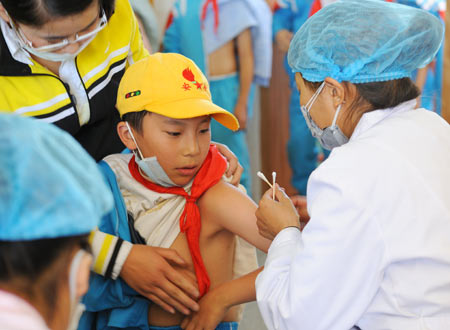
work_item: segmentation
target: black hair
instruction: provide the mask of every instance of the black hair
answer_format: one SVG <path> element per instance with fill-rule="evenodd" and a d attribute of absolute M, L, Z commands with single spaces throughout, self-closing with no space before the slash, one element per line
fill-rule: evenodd
<path fill-rule="evenodd" d="M 19 279 L 24 286 L 22 289 L 24 293 L 32 297 L 35 290 L 34 286 L 43 275 L 66 253 L 70 253 L 75 247 L 78 247 L 90 251 L 87 235 L 76 236 L 48 239 L 43 239 L 27 241 L 0 241 L 0 283 L 7 284 L 11 281 Z M 61 282 L 61 273 L 57 272 L 52 275 L 50 280 L 44 281 L 43 285 L 40 289 L 44 294 L 44 298 L 50 310 L 54 310 L 57 302 L 57 289 Z M 67 257 L 63 266 L 68 266 L 70 261 Z"/>
<path fill-rule="evenodd" d="M 48 22 L 54 18 L 69 16 L 80 13 L 87 9 L 91 4 L 97 1 L 104 11 L 108 18 L 112 15 L 114 10 L 115 0 L 1 0 L 1 2 L 11 18 L 15 21 L 24 24 L 38 27 Z"/>
<path fill-rule="evenodd" d="M 142 134 L 142 126 L 144 117 L 148 114 L 150 114 L 151 113 L 145 110 L 144 110 L 136 112 L 132 112 L 125 114 L 122 116 L 122 120 L 128 122 L 130 126 L 140 134 Z"/>
<path fill-rule="evenodd" d="M 421 94 L 418 88 L 410 78 L 401 78 L 401 79 L 379 82 L 374 82 L 354 84 L 358 94 L 350 106 L 349 116 L 345 119 L 351 119 L 351 117 L 359 117 L 364 113 L 379 109 L 384 109 L 394 107 L 404 102 L 417 98 Z M 304 80 L 306 86 L 314 91 L 318 89 L 323 82 L 311 82 Z M 344 87 L 349 90 L 348 82 L 343 82 Z"/>

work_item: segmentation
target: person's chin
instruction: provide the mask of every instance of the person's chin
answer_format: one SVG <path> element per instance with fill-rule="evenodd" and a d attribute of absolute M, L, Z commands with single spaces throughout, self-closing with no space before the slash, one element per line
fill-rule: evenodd
<path fill-rule="evenodd" d="M 179 186 L 184 186 L 186 185 L 194 178 L 198 171 L 198 167 L 186 167 L 184 168 L 179 168 L 175 169 L 176 176 L 175 174 L 173 181 L 173 182 Z"/>

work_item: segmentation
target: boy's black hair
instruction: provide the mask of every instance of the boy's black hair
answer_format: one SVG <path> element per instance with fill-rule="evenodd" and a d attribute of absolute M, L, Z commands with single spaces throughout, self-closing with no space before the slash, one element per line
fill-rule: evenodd
<path fill-rule="evenodd" d="M 1 0 L 2 4 L 12 19 L 17 22 L 27 25 L 39 27 L 48 22 L 53 18 L 69 16 L 80 13 L 87 9 L 93 3 L 98 2 L 108 18 L 112 15 L 114 10 L 115 0 Z"/>
<path fill-rule="evenodd" d="M 374 82 L 355 84 L 358 94 L 357 96 L 350 106 L 349 119 L 354 116 L 358 116 L 362 113 L 369 112 L 374 110 L 395 107 L 404 102 L 417 98 L 421 94 L 418 88 L 410 78 L 401 78 L 401 79 L 379 82 Z M 311 82 L 304 80 L 306 86 L 315 92 L 323 82 Z M 347 83 L 345 81 L 343 86 L 347 87 Z"/>
<path fill-rule="evenodd" d="M 34 286 L 36 282 L 50 267 L 56 263 L 61 256 L 77 247 L 90 251 L 88 239 L 88 235 L 83 235 L 48 239 L 43 239 L 27 241 L 0 241 L 0 283 L 5 284 L 14 280 L 21 280 L 24 284 L 24 294 L 32 295 Z M 44 294 L 44 297 L 50 310 L 54 310 L 57 300 L 56 292 L 62 278 L 60 273 L 55 273 L 49 281 L 46 281 L 44 287 L 40 288 Z M 67 259 L 67 264 L 71 261 Z"/>
<path fill-rule="evenodd" d="M 122 120 L 128 122 L 130 126 L 140 134 L 142 134 L 142 125 L 144 117 L 148 114 L 150 114 L 151 113 L 145 110 L 141 110 L 143 111 L 136 112 L 132 112 L 125 114 L 122 116 Z"/>

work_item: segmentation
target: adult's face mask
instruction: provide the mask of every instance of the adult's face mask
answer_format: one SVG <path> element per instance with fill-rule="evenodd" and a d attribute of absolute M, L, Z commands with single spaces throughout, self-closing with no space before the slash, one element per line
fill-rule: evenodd
<path fill-rule="evenodd" d="M 127 127 L 133 140 L 136 145 L 139 155 L 133 150 L 136 158 L 136 162 L 140 168 L 144 173 L 152 182 L 165 187 L 170 187 L 177 186 L 168 176 L 157 160 L 156 156 L 144 158 L 140 150 L 128 123 L 126 122 Z"/>
<path fill-rule="evenodd" d="M 323 82 L 305 106 L 301 106 L 301 111 L 310 130 L 313 136 L 313 137 L 317 138 L 324 149 L 331 150 L 336 147 L 340 146 L 348 142 L 348 139 L 343 133 L 336 123 L 339 113 L 341 109 L 341 104 L 337 107 L 331 126 L 321 129 L 312 119 L 310 115 L 310 110 L 313 104 L 325 86 L 325 82 Z"/>
<path fill-rule="evenodd" d="M 107 18 L 103 9 L 101 9 L 101 17 L 99 23 L 93 30 L 81 35 L 76 34 L 75 39 L 70 42 L 67 38 L 58 43 L 37 47 L 33 47 L 32 42 L 28 40 L 22 32 L 20 28 L 16 25 L 7 12 L 6 13 L 9 18 L 11 26 L 17 37 L 20 46 L 30 54 L 34 55 L 39 58 L 55 62 L 59 62 L 72 60 L 80 53 L 84 50 L 95 37 L 107 24 Z M 59 53 L 58 51 L 70 44 L 74 44 L 75 43 L 81 43 L 76 52 L 72 53 Z"/>
<path fill-rule="evenodd" d="M 72 60 L 76 58 L 89 44 L 96 36 L 92 36 L 92 37 L 85 41 L 75 52 L 71 53 L 59 53 L 44 51 L 37 51 L 25 43 L 24 43 L 19 39 L 22 48 L 26 50 L 27 52 L 40 58 L 46 60 L 56 62 L 60 62 Z"/>
<path fill-rule="evenodd" d="M 88 253 L 83 250 L 79 250 L 75 255 L 72 260 L 69 272 L 69 287 L 70 293 L 71 311 L 69 323 L 67 330 L 77 330 L 79 321 L 85 309 L 85 305 L 81 303 L 81 298 L 76 297 L 76 284 L 77 276 L 81 262 L 86 253 Z"/>

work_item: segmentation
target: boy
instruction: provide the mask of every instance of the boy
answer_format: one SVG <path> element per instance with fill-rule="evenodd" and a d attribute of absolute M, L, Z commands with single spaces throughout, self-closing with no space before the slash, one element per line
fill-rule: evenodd
<path fill-rule="evenodd" d="M 271 33 L 271 12 L 264 0 L 226 0 L 222 1 L 212 0 L 177 0 L 174 6 L 163 42 L 164 51 L 180 53 L 192 59 L 205 74 L 210 82 L 210 86 L 213 102 L 234 114 L 239 121 L 240 131 L 233 132 L 214 122 L 211 123 L 212 139 L 216 141 L 227 145 L 236 155 L 245 169 L 241 181 L 250 195 L 251 189 L 250 172 L 250 162 L 245 130 L 250 120 L 253 107 L 254 82 L 267 87 L 271 73 L 271 58 L 272 54 Z"/>
<path fill-rule="evenodd" d="M 210 117 L 227 127 L 235 130 L 239 127 L 235 116 L 212 103 L 207 80 L 192 61 L 179 54 L 162 54 L 158 53 L 134 64 L 127 70 L 119 86 L 117 105 L 122 121 L 118 125 L 118 133 L 122 141 L 134 154 L 118 154 L 109 156 L 104 159 L 114 173 L 128 212 L 133 219 L 130 231 L 122 230 L 124 219 L 114 225 L 123 239 L 134 236 L 148 245 L 175 249 L 189 264 L 183 271 L 189 276 L 195 278 L 201 296 L 199 312 L 186 318 L 181 314 L 171 314 L 141 298 L 117 281 L 92 286 L 87 296 L 102 302 L 103 306 L 87 304 L 88 310 L 101 312 L 97 315 L 97 328 L 120 327 L 148 329 L 181 325 L 200 326 L 210 329 L 215 328 L 219 322 L 224 321 L 219 327 L 236 329 L 238 317 L 237 309 L 230 307 L 255 299 L 254 281 L 260 270 L 252 271 L 256 268 L 254 248 L 236 238 L 236 234 L 263 251 L 267 251 L 270 242 L 259 235 L 254 214 L 256 207 L 252 200 L 236 188 L 221 179 L 228 164 L 210 143 Z M 232 279 L 251 271 L 248 275 L 235 280 Z"/>

